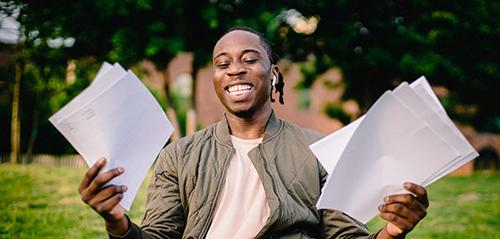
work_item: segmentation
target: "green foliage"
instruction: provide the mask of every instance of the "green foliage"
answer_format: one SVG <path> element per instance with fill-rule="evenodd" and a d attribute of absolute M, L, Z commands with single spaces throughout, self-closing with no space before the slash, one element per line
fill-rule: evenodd
<path fill-rule="evenodd" d="M 296 88 L 297 98 L 297 106 L 299 109 L 303 109 L 305 110 L 309 109 L 311 103 L 311 99 L 310 90 L 307 88 L 298 88 L 297 90 Z"/>
<path fill-rule="evenodd" d="M 305 76 L 297 88 L 308 89 L 318 76 L 332 67 L 341 67 L 347 88 L 343 98 L 356 99 L 363 109 L 367 109 L 385 90 L 393 88 L 395 83 L 414 80 L 422 74 L 426 75 L 432 84 L 446 86 L 452 93 L 443 100 L 450 114 L 461 121 L 471 123 L 480 130 L 500 132 L 498 108 L 491 102 L 500 102 L 500 94 L 495 93 L 500 87 L 498 62 L 498 51 L 500 4 L 488 0 L 451 2 L 414 0 L 408 1 L 295 1 L 168 1 L 156 0 L 122 1 L 97 0 L 93 1 L 73 1 L 62 4 L 58 1 L 33 1 L 25 2 L 11 1 L 1 5 L 2 13 L 11 14 L 20 6 L 21 40 L 18 45 L 0 45 L 0 49 L 8 49 L 12 54 L 12 62 L 0 71 L 0 113 L 9 115 L 14 64 L 19 63 L 24 67 L 21 93 L 22 145 L 26 145 L 39 114 L 39 137 L 57 138 L 56 144 L 48 145 L 35 143 L 35 148 L 44 152 L 72 152 L 71 148 L 51 127 L 45 119 L 84 88 L 102 61 L 116 61 L 128 68 L 145 58 L 153 61 L 159 70 L 164 70 L 170 59 L 178 53 L 188 51 L 194 54 L 193 71 L 211 62 L 212 48 L 219 36 L 232 26 L 246 25 L 264 33 L 267 38 L 276 43 L 276 50 L 281 56 L 303 63 L 300 67 Z M 288 9 L 296 9 L 305 17 L 319 17 L 317 28 L 311 35 L 297 33 L 281 14 Z M 65 78 L 67 63 L 72 59 L 77 62 L 77 82 L 67 85 Z M 75 38 L 73 46 L 49 47 L 47 42 L 57 39 Z M 461 105 L 478 108 L 474 114 L 464 116 L 454 110 Z M 0 147 L 3 152 L 7 151 L 8 143 Z M 8 141 L 8 134 L 3 134 L 2 141 Z M 2 125 L 8 125 L 8 119 L 2 119 Z M 2 131 L 9 131 L 8 127 L 2 126 Z"/>
<path fill-rule="evenodd" d="M 310 88 L 319 74 L 318 69 L 316 63 L 317 61 L 315 56 L 311 55 L 307 61 L 300 63 L 300 68 L 302 75 L 302 79 L 297 86 L 294 87 L 298 88 Z"/>
<path fill-rule="evenodd" d="M 151 87 L 147 87 L 150 92 L 151 92 L 154 97 L 158 102 L 163 110 L 167 108 L 169 103 L 168 102 L 164 97 L 162 97 L 160 93 L 155 89 Z"/>
<path fill-rule="evenodd" d="M 341 122 L 345 125 L 349 124 L 351 121 L 351 117 L 343 110 L 342 105 L 338 104 L 334 104 L 328 103 L 325 106 L 325 110 L 324 110 L 329 117 L 338 119 Z"/>
<path fill-rule="evenodd" d="M 282 23 L 279 27 L 284 32 L 280 36 L 284 49 L 292 59 L 302 61 L 312 54 L 318 59 L 335 59 L 331 61 L 319 60 L 315 62 L 318 74 L 332 66 L 342 67 L 347 85 L 346 98 L 355 98 L 365 110 L 386 90 L 390 89 L 399 81 L 411 81 L 425 74 L 432 84 L 445 86 L 456 93 L 456 100 L 452 103 L 478 106 L 477 113 L 470 122 L 479 128 L 498 117 L 498 110 L 493 108 L 490 102 L 500 102 L 499 95 L 495 92 L 500 86 L 498 68 L 497 43 L 499 38 L 500 4 L 489 1 L 456 2 L 450 3 L 426 1 L 402 1 L 396 2 L 389 0 L 376 2 L 356 1 L 317 1 L 298 8 L 301 13 L 321 16 L 317 30 L 310 36 L 295 33 L 288 24 Z M 308 68 L 302 68 L 305 75 L 309 74 Z M 304 87 L 311 85 L 309 78 Z"/>

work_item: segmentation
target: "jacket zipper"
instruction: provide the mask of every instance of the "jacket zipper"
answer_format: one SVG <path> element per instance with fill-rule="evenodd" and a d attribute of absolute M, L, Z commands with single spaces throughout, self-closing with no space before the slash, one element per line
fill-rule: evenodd
<path fill-rule="evenodd" d="M 272 183 L 273 192 L 274 192 L 278 200 L 277 215 L 278 213 L 277 221 L 278 223 L 281 217 L 281 208 L 282 202 L 280 196 L 279 196 L 275 180 L 273 174 L 271 174 L 266 157 L 264 157 L 263 150 L 263 144 L 260 144 L 259 147 L 259 152 L 262 159 L 263 159 L 265 171 L 267 172 L 271 179 Z M 257 234 L 260 235 L 261 231 Z"/>
<path fill-rule="evenodd" d="M 200 238 L 206 238 L 209 229 L 213 219 L 213 212 L 217 204 L 220 191 L 222 186 L 225 182 L 225 180 L 227 172 L 228 164 L 233 156 L 235 151 L 232 147 L 230 153 L 224 164 L 223 173 L 219 182 L 217 186 L 214 203 L 212 203 L 208 216 L 208 220 L 203 229 L 201 235 L 200 233 Z"/>

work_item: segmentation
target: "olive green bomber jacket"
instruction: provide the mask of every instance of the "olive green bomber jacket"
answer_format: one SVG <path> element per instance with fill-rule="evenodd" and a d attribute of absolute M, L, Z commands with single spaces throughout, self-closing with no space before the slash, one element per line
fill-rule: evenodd
<path fill-rule="evenodd" d="M 148 190 L 147 204 L 141 228 L 129 221 L 129 230 L 124 236 L 108 235 L 113 238 L 205 238 L 214 215 L 217 200 L 225 182 L 226 171 L 235 151 L 230 138 L 229 127 L 225 118 L 215 124 L 170 144 L 159 154 Z M 363 225 L 345 214 L 334 210 L 317 210 L 315 206 L 326 178 L 327 173 L 307 146 L 322 136 L 276 118 L 273 112 L 266 127 L 265 135 L 261 144 L 249 152 L 249 156 L 262 181 L 270 210 L 270 215 L 265 225 L 256 237 L 261 238 L 374 238 L 375 234 L 370 234 Z"/>

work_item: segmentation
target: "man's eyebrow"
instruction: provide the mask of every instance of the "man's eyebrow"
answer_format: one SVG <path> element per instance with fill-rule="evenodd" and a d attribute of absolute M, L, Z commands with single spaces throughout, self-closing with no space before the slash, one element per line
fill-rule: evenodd
<path fill-rule="evenodd" d="M 258 50 L 254 49 L 247 49 L 243 51 L 243 54 L 250 52 L 256 53 L 256 54 L 260 55 L 260 52 Z"/>
<path fill-rule="evenodd" d="M 242 54 L 248 53 L 250 52 L 255 53 L 260 55 L 261 54 L 258 50 L 250 48 L 248 49 L 246 49 L 242 51 Z M 219 53 L 212 58 L 215 59 L 219 57 L 224 55 L 228 55 L 228 53 L 226 52 L 221 52 Z"/>

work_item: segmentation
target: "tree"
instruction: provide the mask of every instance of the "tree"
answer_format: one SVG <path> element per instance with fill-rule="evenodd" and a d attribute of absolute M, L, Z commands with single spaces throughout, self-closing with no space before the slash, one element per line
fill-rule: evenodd
<path fill-rule="evenodd" d="M 309 53 L 315 56 L 313 75 L 317 75 L 332 66 L 341 66 L 348 87 L 345 97 L 356 99 L 365 110 L 386 90 L 391 88 L 400 81 L 411 81 L 422 75 L 426 75 L 434 85 L 441 85 L 446 87 L 453 93 L 444 100 L 445 106 L 455 119 L 470 123 L 481 129 L 491 121 L 498 121 L 498 111 L 490 102 L 500 102 L 499 95 L 494 92 L 500 87 L 498 65 L 497 43 L 499 39 L 499 23 L 500 3 L 488 1 L 456 1 L 452 3 L 441 1 L 398 1 L 387 0 L 378 2 L 355 1 L 316 1 L 310 4 L 295 3 L 289 6 L 300 10 L 307 16 L 319 16 L 320 20 L 316 31 L 310 35 L 296 33 L 291 26 L 284 23 L 280 26 L 280 32 L 286 32 L 282 35 L 283 49 L 295 60 L 304 60 Z M 455 108 L 460 104 L 472 105 L 477 110 L 477 114 L 459 118 Z M 500 132 L 500 126 L 498 124 L 489 130 Z M 306 79 L 306 86 L 311 84 L 314 78 Z"/>
<path fill-rule="evenodd" d="M 30 152 L 38 131 L 38 124 L 40 117 L 44 117 L 51 111 L 46 106 L 46 101 L 40 99 L 48 99 L 53 91 L 54 82 L 64 82 L 66 63 L 69 57 L 66 50 L 72 45 L 71 38 L 61 38 L 61 33 L 53 31 L 54 27 L 57 23 L 48 21 L 41 24 L 34 24 L 33 17 L 37 14 L 30 14 L 30 10 L 26 4 L 10 1 L 1 4 L 2 20 L 17 21 L 9 30 L 16 36 L 10 41 L 4 41 L 0 48 L 8 50 L 10 57 L 10 63 L 6 67 L 11 69 L 3 72 L 5 78 L 12 81 L 9 85 L 12 90 L 11 125 L 11 163 L 18 163 L 22 146 Z M 21 130 L 21 125 L 27 124 L 31 126 L 31 130 Z"/>
<path fill-rule="evenodd" d="M 435 85 L 444 85 L 452 92 L 445 103 L 449 112 L 454 112 L 454 107 L 460 103 L 475 106 L 478 113 L 473 117 L 462 117 L 462 121 L 473 123 L 476 127 L 488 124 L 498 118 L 498 110 L 489 103 L 500 100 L 495 90 L 499 88 L 498 58 L 495 50 L 499 32 L 499 4 L 487 0 L 450 2 L 417 0 L 407 1 L 384 0 L 375 2 L 357 1 L 231 1 L 227 0 L 209 1 L 179 0 L 169 1 L 151 0 L 129 1 L 110 1 L 106 0 L 86 1 L 77 0 L 69 2 L 51 1 L 8 2 L 2 5 L 2 11 L 22 6 L 19 19 L 23 36 L 20 47 L 7 46 L 15 57 L 8 70 L 1 70 L 2 78 L 9 78 L 9 93 L 15 88 L 14 71 L 16 63 L 20 66 L 19 96 L 20 120 L 28 131 L 23 129 L 22 145 L 33 145 L 35 151 L 40 148 L 47 152 L 71 152 L 71 147 L 59 137 L 45 119 L 85 87 L 102 61 L 118 62 L 128 68 L 145 58 L 153 61 L 158 69 L 164 71 L 169 61 L 180 52 L 193 52 L 193 73 L 211 61 L 212 48 L 218 37 L 230 27 L 237 25 L 249 26 L 262 32 L 275 43 L 281 56 L 297 62 L 308 61 L 303 67 L 304 81 L 298 86 L 307 89 L 321 73 L 332 67 L 341 67 L 347 87 L 345 99 L 356 99 L 365 110 L 383 92 L 402 80 L 413 80 L 424 73 Z M 77 66 L 75 72 L 78 80 L 73 83 L 66 82 L 66 73 L 71 62 Z M 59 140 L 56 145 L 45 142 L 32 143 L 37 134 L 44 138 L 55 138 Z M 301 30 L 298 24 L 312 24 Z M 70 43 L 73 38 L 72 47 L 65 47 L 64 42 Z"/>
<path fill-rule="evenodd" d="M 17 54 L 13 54 L 14 64 L 14 82 L 12 88 L 12 97 L 11 124 L 11 148 L 10 163 L 17 163 L 19 158 L 20 146 L 20 133 L 19 106 L 19 100 L 22 69 L 23 69 L 21 49 L 22 47 L 16 38 L 20 38 L 17 32 L 15 19 L 19 13 L 19 8 L 12 2 L 8 3 L 2 3 L 0 6 L 0 13 L 2 16 L 2 29 L 4 34 L 9 33 L 12 37 L 2 37 L 2 40 L 10 43 L 15 43 L 14 50 Z M 10 20 L 10 24 L 5 23 Z"/>

